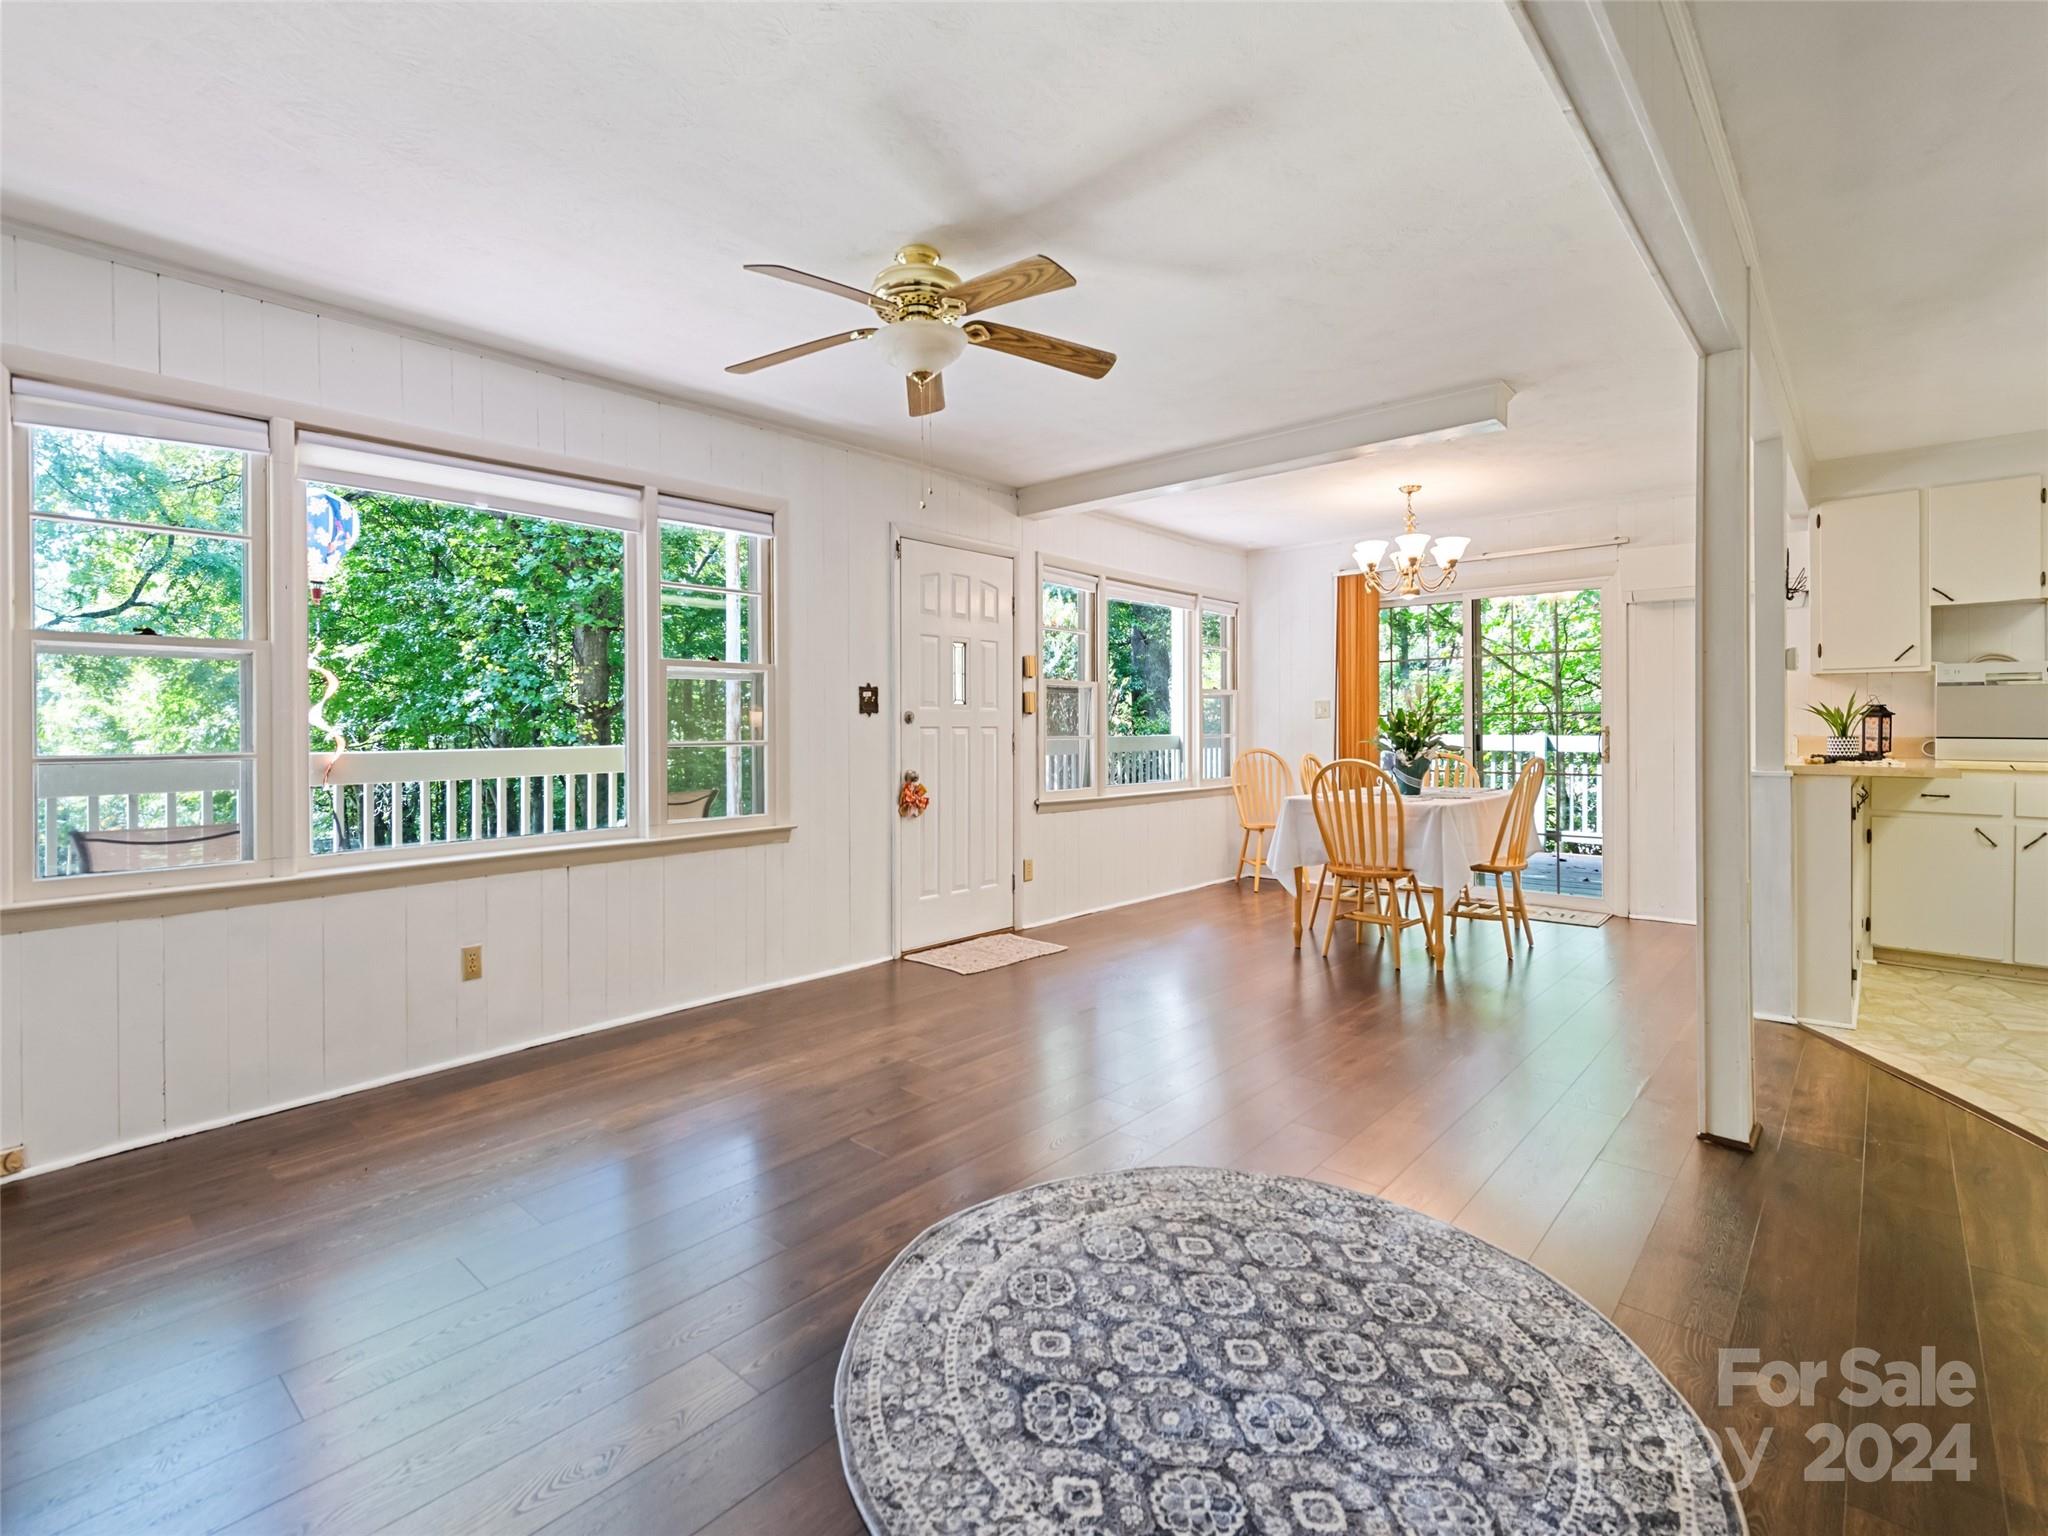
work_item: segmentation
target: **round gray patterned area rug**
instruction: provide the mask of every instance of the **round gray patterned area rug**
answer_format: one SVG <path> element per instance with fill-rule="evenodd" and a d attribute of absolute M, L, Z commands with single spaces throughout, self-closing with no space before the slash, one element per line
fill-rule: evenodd
<path fill-rule="evenodd" d="M 840 1368 L 835 1405 L 847 1477 L 864 1519 L 881 1536 L 1027 1536 L 1097 1531 L 1105 1536 L 1362 1533 L 1378 1536 L 1729 1536 L 1745 1525 L 1713 1438 L 1650 1361 L 1591 1306 L 1532 1267 L 1457 1229 L 1386 1200 L 1300 1179 L 1180 1167 L 1134 1170 L 1038 1185 L 960 1213 L 929 1229 L 895 1260 L 855 1319 Z"/>

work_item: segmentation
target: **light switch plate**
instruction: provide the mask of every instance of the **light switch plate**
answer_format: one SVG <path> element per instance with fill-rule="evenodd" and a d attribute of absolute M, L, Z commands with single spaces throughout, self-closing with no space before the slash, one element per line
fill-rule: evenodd
<path fill-rule="evenodd" d="M 1022 880 L 1027 883 L 1031 882 L 1034 878 L 1034 860 L 1027 858 L 1022 861 Z"/>
<path fill-rule="evenodd" d="M 1316 700 L 1314 704 L 1314 718 L 1321 720 L 1331 718 L 1331 702 L 1327 700 Z"/>

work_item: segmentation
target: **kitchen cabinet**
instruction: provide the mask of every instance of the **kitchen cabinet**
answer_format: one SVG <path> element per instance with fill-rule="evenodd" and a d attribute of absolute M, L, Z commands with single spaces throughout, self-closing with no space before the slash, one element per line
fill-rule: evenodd
<path fill-rule="evenodd" d="M 1925 671 L 1930 667 L 1926 544 L 1920 492 L 1904 491 L 1831 502 L 1815 511 L 1812 534 L 1814 673 Z"/>
<path fill-rule="evenodd" d="M 2013 963 L 2048 968 L 2048 819 L 2034 820 L 2021 819 L 2015 822 L 2013 933 Z"/>
<path fill-rule="evenodd" d="M 2048 593 L 2048 560 L 2044 560 L 2043 479 L 2038 475 L 1931 488 L 1927 500 L 1927 535 L 1930 600 L 1936 605 L 2036 601 Z"/>
<path fill-rule="evenodd" d="M 2013 960 L 2015 901 L 2015 821 L 1918 812 L 1876 815 L 1872 820 L 1872 940 L 1877 947 L 2006 962 Z"/>

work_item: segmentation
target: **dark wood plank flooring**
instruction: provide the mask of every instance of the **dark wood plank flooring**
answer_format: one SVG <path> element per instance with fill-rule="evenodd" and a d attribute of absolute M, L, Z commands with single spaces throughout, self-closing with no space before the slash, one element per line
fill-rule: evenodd
<path fill-rule="evenodd" d="M 1775 1435 L 1745 1501 L 1757 1536 L 2048 1531 L 2048 1155 L 1813 1036 L 1760 1025 L 1758 1093 L 1766 1140 L 1750 1158 L 1696 1142 L 1691 930 L 1618 921 L 1596 931 L 1548 924 L 1511 969 L 1491 929 L 1458 943 L 1440 984 L 1414 951 L 1398 981 L 1379 946 L 1339 944 L 1328 963 L 1289 946 L 1286 896 L 1226 886 L 1047 929 L 1070 952 L 973 978 L 900 964 L 737 1001 L 348 1098 L 10 1186 L 0 1196 L 0 1516 L 7 1532 L 246 1532 L 855 1533 L 860 1527 L 841 1478 L 830 1408 L 831 1377 L 849 1320 L 883 1266 L 916 1232 L 948 1212 L 1031 1181 L 1125 1164 L 1190 1162 L 1306 1174 L 1386 1193 L 1530 1257 L 1615 1317 L 1718 1428 Z M 1808 1482 L 1808 1426 L 1914 1418 L 1904 1410 L 1715 1402 L 1718 1350 L 1833 1360 L 1858 1343 L 1906 1359 L 1925 1346 L 1970 1365 L 1984 1385 L 1972 1405 L 1917 1416 L 1971 1425 L 1979 1468 L 1970 1483 Z"/>

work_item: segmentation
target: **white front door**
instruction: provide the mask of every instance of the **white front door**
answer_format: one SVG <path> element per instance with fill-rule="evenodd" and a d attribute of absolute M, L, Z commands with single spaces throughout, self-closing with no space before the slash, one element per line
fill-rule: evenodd
<path fill-rule="evenodd" d="M 1012 870 L 1013 736 L 1021 689 L 1013 678 L 1013 568 L 1011 558 L 904 538 L 900 543 L 899 654 L 900 763 L 902 772 L 915 772 L 929 795 L 929 807 L 921 817 L 899 817 L 899 949 L 911 950 L 1013 926 Z"/>

